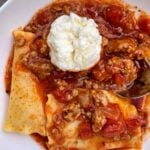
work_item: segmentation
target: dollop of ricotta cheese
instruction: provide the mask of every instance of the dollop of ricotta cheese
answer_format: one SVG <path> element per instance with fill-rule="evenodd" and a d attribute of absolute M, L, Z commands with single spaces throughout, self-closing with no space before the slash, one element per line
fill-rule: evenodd
<path fill-rule="evenodd" d="M 50 51 L 51 62 L 55 65 L 60 69 L 64 71 L 71 71 L 75 72 L 84 70 L 88 69 L 92 67 L 97 63 L 100 58 L 100 57 L 102 38 L 97 28 L 97 24 L 95 23 L 93 19 L 88 19 L 84 17 L 81 17 L 73 13 L 69 14 L 71 15 L 63 15 L 58 18 L 52 23 L 50 31 L 47 38 L 47 42 L 51 50 Z"/>

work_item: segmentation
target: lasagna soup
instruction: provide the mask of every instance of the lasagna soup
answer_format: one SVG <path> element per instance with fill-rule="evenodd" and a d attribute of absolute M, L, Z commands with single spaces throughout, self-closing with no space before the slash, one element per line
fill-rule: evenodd
<path fill-rule="evenodd" d="M 118 93 L 127 89 L 133 85 L 140 77 L 145 70 L 150 70 L 150 18 L 146 13 L 131 6 L 120 0 L 56 0 L 37 12 L 26 26 L 18 29 L 13 32 L 14 41 L 13 50 L 7 66 L 5 78 L 6 86 L 6 90 L 10 95 L 10 99 L 8 113 L 4 127 L 4 131 L 15 132 L 31 135 L 43 145 L 47 150 L 103 150 L 116 149 L 123 150 L 132 149 L 137 150 L 142 149 L 143 140 L 150 127 L 150 102 L 150 95 L 148 94 L 136 99 L 120 97 Z M 133 93 L 138 93 L 138 90 L 134 89 Z M 147 81 L 149 87 L 150 81 Z"/>

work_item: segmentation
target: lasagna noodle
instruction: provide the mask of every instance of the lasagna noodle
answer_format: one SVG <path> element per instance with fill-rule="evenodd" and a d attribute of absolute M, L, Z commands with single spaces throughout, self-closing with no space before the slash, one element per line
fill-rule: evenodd
<path fill-rule="evenodd" d="M 142 137 L 141 128 L 139 127 L 136 132 L 136 135 L 127 140 L 118 140 L 114 141 L 113 139 L 109 139 L 99 136 L 95 136 L 91 138 L 87 139 L 82 139 L 79 137 L 78 128 L 80 121 L 78 120 L 73 120 L 75 121 L 68 122 L 65 125 L 62 132 L 61 133 L 63 136 L 64 141 L 62 145 L 60 145 L 66 147 L 64 148 L 69 148 L 73 147 L 78 149 L 87 150 L 109 150 L 114 149 L 123 150 L 129 150 L 136 149 L 140 150 L 142 145 Z M 52 137 L 49 129 L 53 126 L 53 117 L 57 111 L 57 114 L 62 106 L 63 108 L 62 104 L 58 103 L 54 96 L 50 95 L 49 94 L 48 99 L 46 106 L 47 125 L 48 144 L 51 149 L 51 146 L 55 148 L 58 146 L 57 143 L 53 137 Z M 136 108 L 127 101 L 121 99 L 115 96 L 111 93 L 107 93 L 106 91 L 102 91 L 108 96 L 110 102 L 112 103 L 116 103 L 120 106 L 121 110 L 125 116 L 126 118 L 130 116 L 131 118 L 136 116 L 137 114 Z M 125 106 L 127 107 L 122 107 Z M 128 110 L 127 108 L 128 106 Z"/>
<path fill-rule="evenodd" d="M 135 106 L 131 104 L 130 103 L 128 99 L 123 98 L 115 96 L 113 93 L 105 91 L 102 92 L 107 96 L 109 102 L 112 103 L 117 103 L 119 105 L 120 109 L 123 114 L 125 119 L 127 119 L 131 118 L 131 119 L 135 117 L 136 117 L 137 113 L 137 110 Z"/>
<path fill-rule="evenodd" d="M 21 67 L 20 60 L 21 56 L 25 53 L 29 51 L 29 44 L 31 43 L 35 36 L 34 34 L 20 30 L 16 30 L 13 34 L 15 42 L 14 45 L 14 57 L 12 71 L 12 81 L 9 105 L 7 118 L 4 125 L 4 130 L 10 132 L 16 132 L 20 133 L 27 134 L 37 133 L 44 136 L 45 134 L 45 118 L 44 114 L 43 105 L 39 94 L 37 89 L 35 80 L 34 79 L 34 75 Z"/>
<path fill-rule="evenodd" d="M 101 141 L 99 137 L 97 136 L 94 137 L 86 140 L 85 139 L 83 140 L 79 138 L 78 133 L 78 127 L 80 123 L 80 121 L 78 120 L 76 120 L 69 122 L 66 124 L 65 125 L 62 132 L 61 131 L 63 138 L 64 136 L 64 140 L 63 144 L 59 145 L 57 143 L 52 137 L 49 131 L 49 130 L 53 125 L 53 117 L 56 112 L 59 112 L 60 108 L 62 107 L 60 103 L 58 103 L 56 99 L 55 99 L 53 95 L 49 94 L 48 96 L 48 100 L 46 105 L 46 109 L 47 123 L 47 129 L 48 143 L 49 149 L 53 148 L 55 149 L 59 147 L 72 148 L 72 147 L 83 150 L 98 150 L 100 145 L 101 145 L 101 150 L 104 150 L 104 146 L 103 149 L 102 148 Z"/>
<path fill-rule="evenodd" d="M 142 141 L 141 129 L 139 127 L 138 132 L 134 137 L 130 137 L 132 138 L 128 140 L 121 140 L 115 141 L 105 142 L 105 148 L 108 150 L 117 149 L 124 150 L 128 149 L 126 150 L 131 149 L 138 150 L 142 149 L 142 143 L 143 139 Z"/>

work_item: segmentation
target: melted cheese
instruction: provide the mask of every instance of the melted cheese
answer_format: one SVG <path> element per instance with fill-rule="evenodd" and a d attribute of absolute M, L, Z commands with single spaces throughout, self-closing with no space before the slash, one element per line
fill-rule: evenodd
<path fill-rule="evenodd" d="M 127 99 L 125 99 L 118 97 L 111 93 L 106 91 L 103 91 L 108 98 L 109 102 L 112 103 L 117 103 L 119 106 L 125 118 L 134 118 L 137 114 L 137 110 L 135 106 L 131 104 L 130 103 Z"/>

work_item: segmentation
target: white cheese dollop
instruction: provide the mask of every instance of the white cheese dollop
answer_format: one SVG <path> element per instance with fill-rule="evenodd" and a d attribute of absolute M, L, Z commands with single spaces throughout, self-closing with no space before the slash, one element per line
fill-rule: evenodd
<path fill-rule="evenodd" d="M 97 24 L 95 23 L 93 19 L 88 19 L 84 17 L 81 17 L 73 13 L 72 12 L 69 16 L 65 15 L 61 16 L 58 18 L 52 23 L 50 31 L 47 38 L 47 42 L 51 50 L 50 51 L 51 62 L 55 65 L 60 69 L 64 71 L 75 71 L 73 72 L 85 70 L 90 68 L 96 64 L 100 58 L 101 47 L 102 39 L 97 28 Z"/>

